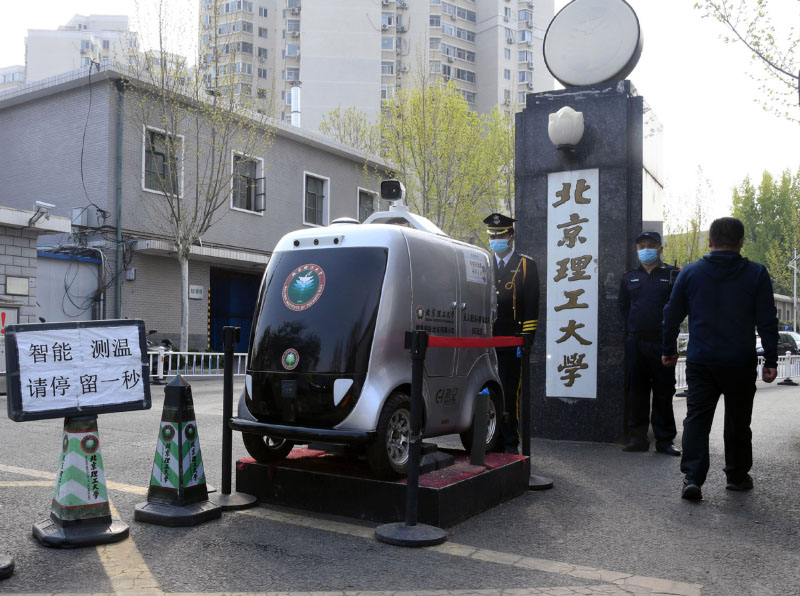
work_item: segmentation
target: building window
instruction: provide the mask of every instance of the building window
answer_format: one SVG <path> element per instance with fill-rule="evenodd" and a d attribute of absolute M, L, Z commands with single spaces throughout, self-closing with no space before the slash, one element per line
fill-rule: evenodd
<path fill-rule="evenodd" d="M 504 69 L 504 79 L 509 80 L 511 80 L 511 73 L 510 69 Z"/>
<path fill-rule="evenodd" d="M 261 17 L 267 18 L 268 16 L 268 8 L 259 6 L 258 13 L 260 18 Z"/>
<path fill-rule="evenodd" d="M 386 85 L 381 85 L 381 100 L 389 100 L 393 98 L 394 94 L 394 86 Z"/>
<path fill-rule="evenodd" d="M 528 9 L 523 9 L 518 11 L 518 21 L 525 22 L 533 19 L 533 11 Z"/>
<path fill-rule="evenodd" d="M 301 6 L 301 0 L 287 0 L 287 7 L 290 8 L 300 8 Z"/>
<path fill-rule="evenodd" d="M 381 46 L 382 50 L 387 50 L 391 51 L 395 49 L 395 38 L 391 37 L 382 37 L 381 42 Z"/>
<path fill-rule="evenodd" d="M 290 81 L 295 81 L 300 80 L 300 68 L 288 68 L 284 70 L 285 74 L 285 80 Z"/>
<path fill-rule="evenodd" d="M 520 50 L 518 53 L 518 62 L 526 62 L 533 61 L 533 52 L 526 50 Z"/>
<path fill-rule="evenodd" d="M 441 66 L 442 66 L 440 61 L 429 61 L 429 73 L 434 74 L 440 74 L 441 72 Z"/>
<path fill-rule="evenodd" d="M 102 40 L 102 47 L 105 51 L 106 50 L 110 49 L 110 40 L 104 40 L 106 39 Z"/>
<path fill-rule="evenodd" d="M 326 200 L 325 193 L 326 180 L 312 175 L 306 175 L 305 180 L 304 223 L 314 225 L 325 225 Z"/>
<path fill-rule="evenodd" d="M 261 88 L 257 88 L 257 98 L 260 99 L 264 99 L 264 101 L 267 97 L 267 93 L 266 89 Z"/>
<path fill-rule="evenodd" d="M 81 67 L 88 67 L 90 66 L 92 61 L 90 57 L 86 56 L 82 56 L 81 59 Z"/>
<path fill-rule="evenodd" d="M 504 48 L 504 58 L 507 59 L 511 59 L 511 49 L 509 48 Z"/>
<path fill-rule="evenodd" d="M 520 91 L 519 93 L 518 91 L 518 103 L 522 105 L 525 105 L 526 99 L 526 94 L 524 91 Z"/>
<path fill-rule="evenodd" d="M 260 160 L 246 155 L 233 153 L 233 173 L 232 208 L 255 212 L 258 206 L 257 198 L 262 198 L 263 192 L 259 195 L 259 182 L 258 177 L 260 166 Z"/>
<path fill-rule="evenodd" d="M 300 32 L 300 20 L 294 19 L 290 19 L 288 20 L 287 21 L 287 30 L 290 32 Z"/>
<path fill-rule="evenodd" d="M 391 12 L 382 12 L 382 27 L 384 26 L 389 27 L 394 26 L 394 19 L 395 15 Z"/>
<path fill-rule="evenodd" d="M 465 100 L 470 104 L 474 104 L 475 102 L 475 93 L 473 92 L 468 91 L 464 90 L 461 90 L 461 93 Z"/>
<path fill-rule="evenodd" d="M 439 50 L 440 48 L 441 38 L 438 38 L 433 37 L 429 38 L 429 49 L 434 50 Z"/>
<path fill-rule="evenodd" d="M 435 28 L 441 27 L 441 15 L 430 15 L 429 20 L 429 26 L 432 27 L 437 27 Z"/>
<path fill-rule="evenodd" d="M 257 70 L 257 74 L 258 78 L 263 79 L 267 79 L 268 77 L 268 72 L 266 68 L 258 68 Z"/>
<path fill-rule="evenodd" d="M 266 60 L 268 57 L 268 48 L 258 47 L 257 52 L 257 57 L 260 59 Z"/>
<path fill-rule="evenodd" d="M 259 27 L 258 30 L 258 36 L 263 38 L 267 38 L 268 36 L 268 29 L 264 27 Z"/>
<path fill-rule="evenodd" d="M 511 16 L 512 16 L 512 12 L 510 7 L 505 7 L 504 10 L 504 17 L 506 21 L 510 20 Z"/>
<path fill-rule="evenodd" d="M 91 41 L 89 40 L 81 40 L 81 44 L 80 48 L 81 52 L 86 52 L 91 50 Z"/>
<path fill-rule="evenodd" d="M 518 38 L 519 42 L 525 42 L 532 41 L 533 39 L 533 35 L 531 31 L 525 30 L 520 30 L 518 33 Z"/>
<path fill-rule="evenodd" d="M 363 223 L 366 219 L 376 211 L 376 196 L 374 193 L 364 190 L 359 189 L 358 196 L 358 220 Z"/>
<path fill-rule="evenodd" d="M 523 83 L 531 82 L 532 80 L 532 74 L 530 71 L 524 70 L 518 72 L 518 82 Z"/>
<path fill-rule="evenodd" d="M 394 61 L 381 61 L 381 75 L 394 75 Z"/>
<path fill-rule="evenodd" d="M 286 47 L 286 57 L 295 57 L 299 56 L 300 52 L 300 45 L 296 43 L 289 43 Z"/>
<path fill-rule="evenodd" d="M 179 194 L 179 155 L 181 151 L 181 137 L 176 137 L 160 131 L 145 128 L 143 146 L 143 189 L 173 195 Z"/>

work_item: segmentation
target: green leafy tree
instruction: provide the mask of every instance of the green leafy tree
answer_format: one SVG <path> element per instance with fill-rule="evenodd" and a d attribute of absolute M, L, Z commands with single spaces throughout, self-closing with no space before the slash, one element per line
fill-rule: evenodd
<path fill-rule="evenodd" d="M 745 227 L 743 255 L 768 267 L 773 280 L 773 284 L 776 292 L 791 295 L 793 290 L 792 269 L 788 266 L 794 255 L 794 249 L 800 250 L 800 170 L 794 176 L 787 170 L 777 179 L 767 172 L 763 174 L 761 182 L 756 188 L 747 177 L 733 192 L 733 215 L 741 219 Z"/>
<path fill-rule="evenodd" d="M 764 107 L 794 122 L 800 122 L 798 83 L 800 64 L 797 59 L 796 52 L 800 43 L 800 36 L 794 26 L 797 16 L 800 12 L 800 3 L 795 0 L 788 0 L 788 4 L 794 4 L 795 10 L 793 17 L 795 21 L 787 25 L 788 29 L 777 32 L 771 18 L 769 0 L 703 0 L 695 3 L 695 8 L 701 10 L 704 18 L 711 18 L 722 24 L 729 32 L 721 37 L 727 43 L 742 43 L 749 51 L 753 60 L 761 64 L 765 76 L 761 80 L 761 89 L 765 93 Z"/>
<path fill-rule="evenodd" d="M 323 116 L 318 128 L 321 133 L 341 143 L 371 154 L 379 154 L 381 147 L 380 130 L 379 126 L 370 122 L 365 113 L 354 107 L 343 108 L 340 106 Z"/>

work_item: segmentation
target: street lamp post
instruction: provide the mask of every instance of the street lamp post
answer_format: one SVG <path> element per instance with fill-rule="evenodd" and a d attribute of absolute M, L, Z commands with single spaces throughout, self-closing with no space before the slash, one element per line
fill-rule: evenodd
<path fill-rule="evenodd" d="M 788 266 L 793 268 L 793 321 L 792 331 L 797 333 L 797 267 L 798 255 L 797 248 L 794 248 L 794 257 Z"/>

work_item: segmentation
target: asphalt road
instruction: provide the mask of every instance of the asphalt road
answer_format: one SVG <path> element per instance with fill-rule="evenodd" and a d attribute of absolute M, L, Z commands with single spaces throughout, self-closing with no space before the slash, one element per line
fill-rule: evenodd
<path fill-rule="evenodd" d="M 800 387 L 759 385 L 753 422 L 755 491 L 735 494 L 724 489 L 722 430 L 722 406 L 718 409 L 711 441 L 712 467 L 700 504 L 680 500 L 679 459 L 655 453 L 624 453 L 618 445 L 533 440 L 533 470 L 554 479 L 554 490 L 526 494 L 449 529 L 449 541 L 437 548 L 408 549 L 381 544 L 373 538 L 374 523 L 269 506 L 224 514 L 222 519 L 191 528 L 166 528 L 133 521 L 134 506 L 145 500 L 163 402 L 162 389 L 154 387 L 151 411 L 102 415 L 98 420 L 110 497 L 119 517 L 130 525 L 130 538 L 116 545 L 68 550 L 44 548 L 31 535 L 31 525 L 48 517 L 60 447 L 62 420 L 17 423 L 0 418 L 0 550 L 15 557 L 17 569 L 11 578 L 0 581 L 0 594 L 162 594 L 167 593 L 324 594 L 629 594 L 800 595 Z M 203 458 L 209 484 L 219 487 L 221 480 L 221 381 L 191 381 Z M 234 434 L 234 457 L 246 456 L 238 434 Z M 682 420 L 686 402 L 675 399 L 676 419 Z M 439 442 L 453 446 L 452 436 Z"/>

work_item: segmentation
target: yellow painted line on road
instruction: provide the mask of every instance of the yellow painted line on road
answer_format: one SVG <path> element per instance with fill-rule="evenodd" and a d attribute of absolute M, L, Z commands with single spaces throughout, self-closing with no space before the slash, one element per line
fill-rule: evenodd
<path fill-rule="evenodd" d="M 425 548 L 442 554 L 571 577 L 607 582 L 606 586 L 569 586 L 544 588 L 456 590 L 378 591 L 263 592 L 253 593 L 262 596 L 376 596 L 463 595 L 498 596 L 509 595 L 520 596 L 544 594 L 639 595 L 701 596 L 702 585 L 635 575 L 479 548 L 446 541 L 444 544 Z M 144 596 L 189 596 L 182 593 L 165 593 L 161 591 L 132 539 L 127 539 L 121 542 L 97 547 L 103 565 L 117 595 L 132 594 Z M 302 515 L 260 507 L 231 513 L 259 518 L 276 523 L 282 523 L 366 539 L 374 540 L 374 528 L 343 522 L 314 518 Z M 0 487 L 51 486 L 56 474 L 0 464 L 0 470 L 36 478 L 46 478 L 50 481 L 26 481 L 0 482 Z M 136 494 L 147 494 L 147 488 L 123 483 L 108 482 L 109 489 Z M 203 596 L 224 596 L 232 592 L 203 593 Z M 119 517 L 116 509 L 111 504 L 112 514 Z M 237 596 L 252 596 L 248 593 L 236 592 Z"/>

